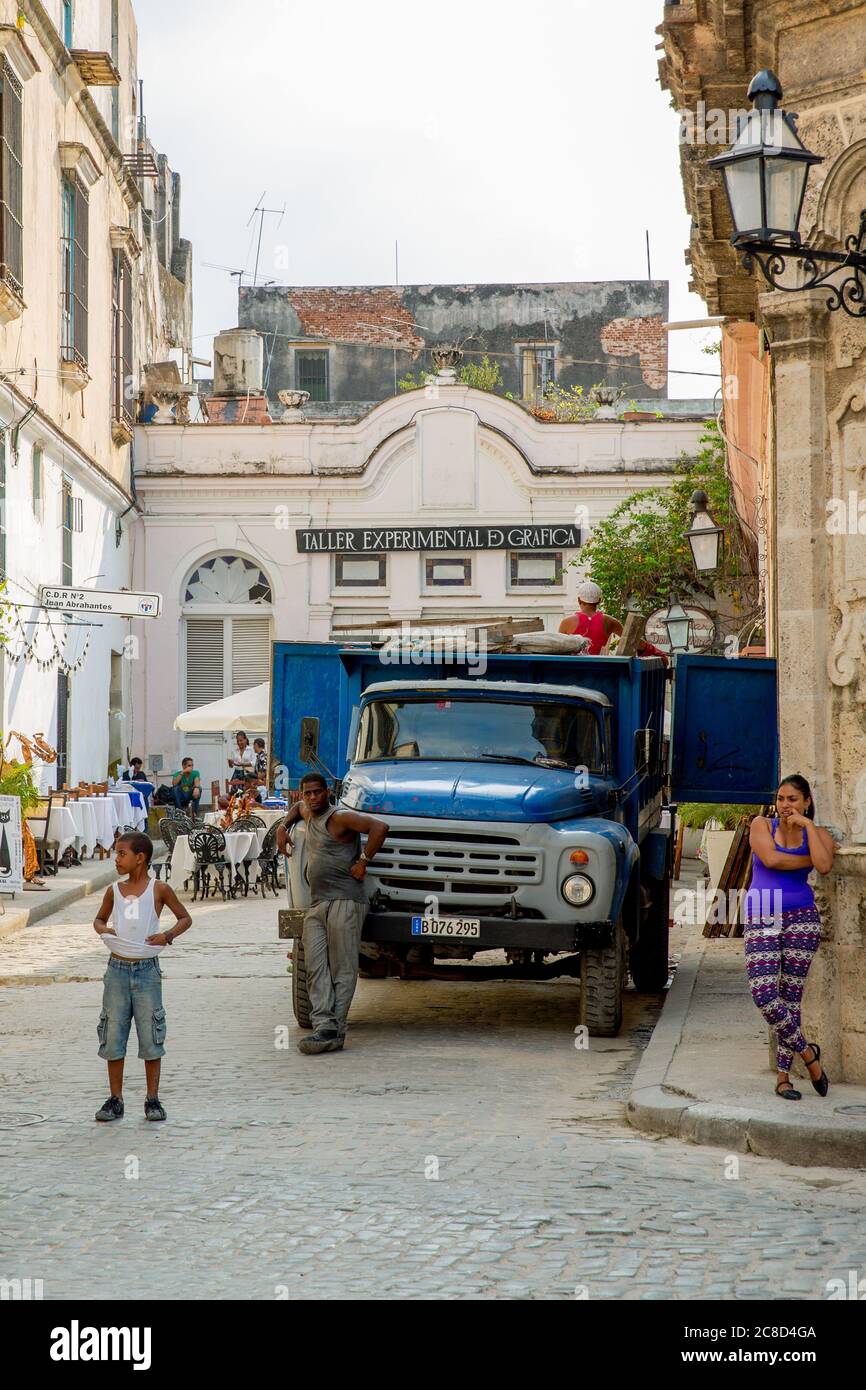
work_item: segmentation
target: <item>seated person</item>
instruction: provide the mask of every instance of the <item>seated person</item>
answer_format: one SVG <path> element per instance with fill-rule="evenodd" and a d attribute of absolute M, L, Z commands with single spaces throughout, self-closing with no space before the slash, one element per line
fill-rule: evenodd
<path fill-rule="evenodd" d="M 122 774 L 121 780 L 126 781 L 146 781 L 143 772 L 143 760 L 139 757 L 135 757 L 131 759 L 130 767 Z"/>
<path fill-rule="evenodd" d="M 182 761 L 181 771 L 173 773 L 172 784 L 175 806 L 182 811 L 190 807 L 195 815 L 197 812 L 202 792 L 200 780 L 200 772 L 193 767 L 193 758 L 185 757 Z"/>
<path fill-rule="evenodd" d="M 228 764 L 232 771 L 230 787 L 230 792 L 236 792 L 252 786 L 257 780 L 255 755 L 245 732 L 238 732 L 236 736 L 237 752 L 236 757 L 228 759 Z"/>

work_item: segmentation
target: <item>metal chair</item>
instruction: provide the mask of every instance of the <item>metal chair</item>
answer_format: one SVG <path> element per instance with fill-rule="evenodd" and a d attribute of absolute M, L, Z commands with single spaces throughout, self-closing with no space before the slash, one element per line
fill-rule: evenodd
<path fill-rule="evenodd" d="M 161 869 L 165 868 L 167 883 L 170 879 L 171 867 L 171 858 L 176 840 L 184 831 L 184 827 L 164 816 L 160 821 L 159 826 L 160 835 L 168 851 L 168 857 L 164 862 L 154 863 L 154 871 L 158 880 L 161 876 Z"/>
<path fill-rule="evenodd" d="M 279 896 L 279 856 L 277 850 L 277 833 L 281 822 L 274 822 L 269 828 L 263 841 L 262 846 L 258 859 L 260 873 L 259 878 L 263 900 L 266 887 L 271 886 L 275 896 Z"/>
<path fill-rule="evenodd" d="M 254 814 L 250 814 L 238 818 L 232 825 L 231 829 L 234 831 L 250 831 L 265 828 L 266 822 L 260 817 Z"/>
<path fill-rule="evenodd" d="M 225 858 L 225 838 L 221 831 L 211 825 L 191 831 L 189 838 L 191 848 L 195 857 L 193 901 L 197 899 L 200 888 L 202 899 L 210 895 L 211 869 L 218 873 L 220 890 L 224 902 L 228 893 L 234 896 L 231 874 L 231 867 Z M 224 874 L 228 874 L 228 890 L 224 879 Z"/>

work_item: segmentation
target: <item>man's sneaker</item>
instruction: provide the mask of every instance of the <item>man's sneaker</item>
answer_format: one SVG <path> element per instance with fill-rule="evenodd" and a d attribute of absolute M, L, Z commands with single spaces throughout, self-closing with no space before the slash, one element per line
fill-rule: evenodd
<path fill-rule="evenodd" d="M 344 1045 L 344 1039 L 335 1029 L 322 1029 L 301 1040 L 298 1045 L 299 1052 L 306 1054 L 312 1054 L 342 1050 Z"/>
<path fill-rule="evenodd" d="M 165 1121 L 167 1117 L 166 1112 L 158 1098 L 146 1098 L 144 1105 L 145 1118 L 150 1121 Z"/>
<path fill-rule="evenodd" d="M 117 1120 L 123 1117 L 124 1113 L 124 1104 L 122 1098 L 111 1096 L 102 1106 L 95 1116 L 96 1121 L 107 1122 Z"/>

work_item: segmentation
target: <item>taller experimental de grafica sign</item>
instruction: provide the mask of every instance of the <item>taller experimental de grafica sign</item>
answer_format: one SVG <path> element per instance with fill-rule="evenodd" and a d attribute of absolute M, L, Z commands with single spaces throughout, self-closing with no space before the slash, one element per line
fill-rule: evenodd
<path fill-rule="evenodd" d="M 541 550 L 579 548 L 581 543 L 580 527 L 568 524 L 556 525 L 540 525 L 344 529 L 301 529 L 296 531 L 297 548 L 300 553 L 344 553 L 371 554 L 401 551 L 463 551 L 497 549 L 520 550 Z"/>

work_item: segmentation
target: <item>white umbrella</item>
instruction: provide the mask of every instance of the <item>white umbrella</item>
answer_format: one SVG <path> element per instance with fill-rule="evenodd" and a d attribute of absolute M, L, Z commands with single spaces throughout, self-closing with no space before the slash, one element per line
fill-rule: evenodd
<path fill-rule="evenodd" d="M 174 720 L 174 729 L 186 732 L 213 732 L 244 731 L 257 734 L 268 732 L 270 684 L 266 682 L 220 700 L 183 713 Z"/>

